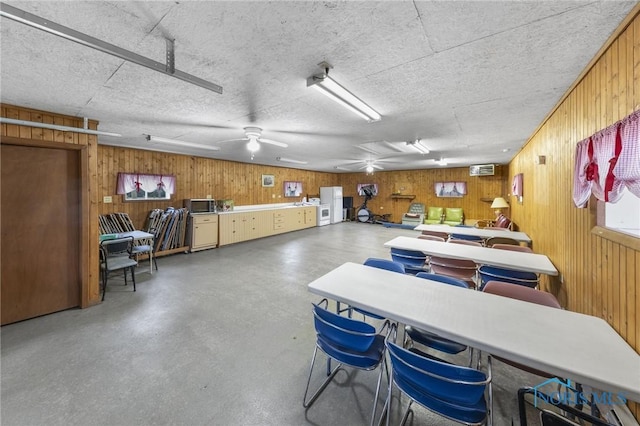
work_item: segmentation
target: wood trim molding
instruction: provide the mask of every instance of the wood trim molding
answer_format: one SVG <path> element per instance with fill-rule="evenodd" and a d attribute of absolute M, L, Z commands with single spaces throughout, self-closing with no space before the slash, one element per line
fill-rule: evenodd
<path fill-rule="evenodd" d="M 28 139 L 8 136 L 2 136 L 0 139 L 0 144 L 15 145 L 38 147 L 53 149 L 76 150 L 82 150 L 87 148 L 87 145 L 72 144 L 64 142 L 57 142 L 45 140 Z"/>
<path fill-rule="evenodd" d="M 591 233 L 605 239 L 637 251 L 640 251 L 640 238 L 630 235 L 616 231 L 612 229 L 600 226 L 596 226 L 592 228 Z"/>

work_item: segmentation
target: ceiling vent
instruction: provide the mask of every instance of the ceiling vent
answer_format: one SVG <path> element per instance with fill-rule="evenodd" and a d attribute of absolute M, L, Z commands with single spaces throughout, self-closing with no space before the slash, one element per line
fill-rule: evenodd
<path fill-rule="evenodd" d="M 493 176 L 495 173 L 495 165 L 493 164 L 487 164 L 483 165 L 474 165 L 470 166 L 470 176 Z"/>

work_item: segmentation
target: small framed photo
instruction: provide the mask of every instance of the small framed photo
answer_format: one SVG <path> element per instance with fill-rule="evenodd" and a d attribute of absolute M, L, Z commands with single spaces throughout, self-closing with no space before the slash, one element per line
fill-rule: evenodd
<path fill-rule="evenodd" d="M 263 174 L 262 177 L 262 187 L 274 187 L 275 185 L 275 179 L 274 175 L 267 174 Z"/>
<path fill-rule="evenodd" d="M 284 196 L 287 197 L 300 197 L 302 193 L 302 182 L 294 181 L 285 181 L 284 184 Z"/>

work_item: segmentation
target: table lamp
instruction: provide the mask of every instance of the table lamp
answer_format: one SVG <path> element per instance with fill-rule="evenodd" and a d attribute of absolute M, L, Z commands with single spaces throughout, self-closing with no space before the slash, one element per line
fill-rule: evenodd
<path fill-rule="evenodd" d="M 509 205 L 505 199 L 501 197 L 496 197 L 493 201 L 491 205 L 491 208 L 496 210 L 495 211 L 496 217 L 500 216 L 502 213 L 501 209 L 509 208 Z"/>

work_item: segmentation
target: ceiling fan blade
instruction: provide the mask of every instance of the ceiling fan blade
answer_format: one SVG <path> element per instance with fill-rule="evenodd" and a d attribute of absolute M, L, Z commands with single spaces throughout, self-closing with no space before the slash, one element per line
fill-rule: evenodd
<path fill-rule="evenodd" d="M 268 139 L 260 138 L 258 140 L 259 142 L 273 145 L 278 146 L 283 148 L 287 148 L 288 146 L 288 144 L 272 140 Z"/>
<path fill-rule="evenodd" d="M 384 168 L 375 164 L 371 164 L 371 166 L 375 168 L 380 170 L 384 170 Z"/>
<path fill-rule="evenodd" d="M 239 141 L 249 141 L 249 139 L 247 138 L 238 138 L 234 139 L 231 139 L 219 141 L 214 142 L 217 144 L 220 143 L 234 142 Z"/>

